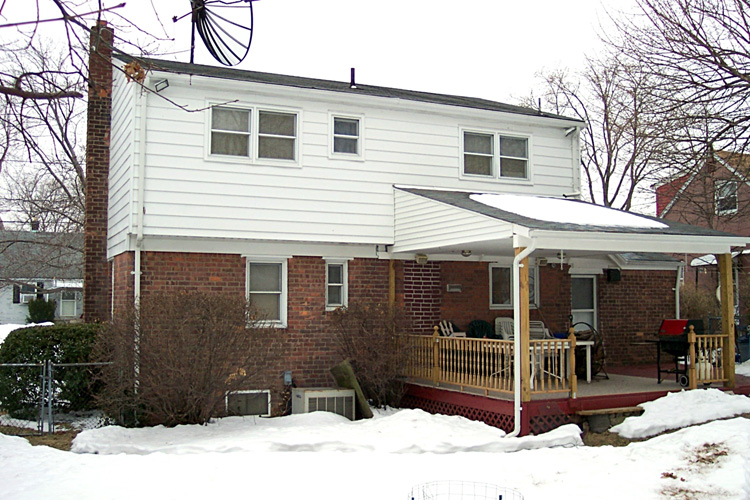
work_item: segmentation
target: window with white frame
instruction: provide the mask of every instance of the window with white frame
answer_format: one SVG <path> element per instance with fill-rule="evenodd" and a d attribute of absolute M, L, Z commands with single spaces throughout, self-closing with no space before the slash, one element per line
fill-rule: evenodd
<path fill-rule="evenodd" d="M 62 290 L 60 298 L 60 317 L 78 317 L 78 292 L 71 290 Z"/>
<path fill-rule="evenodd" d="M 348 301 L 348 273 L 346 261 L 326 260 L 326 308 L 330 310 L 340 307 L 346 306 Z"/>
<path fill-rule="evenodd" d="M 286 260 L 275 261 L 257 260 L 248 259 L 247 266 L 247 292 L 248 298 L 252 305 L 257 311 L 262 321 L 279 326 L 286 326 L 287 310 L 287 277 Z"/>
<path fill-rule="evenodd" d="M 490 307 L 494 309 L 513 308 L 513 291 L 512 268 L 498 264 L 491 264 L 489 269 L 490 273 Z M 529 269 L 529 302 L 532 307 L 536 307 L 538 303 L 538 294 L 537 290 L 538 276 L 538 268 L 534 266 Z"/>
<path fill-rule="evenodd" d="M 280 160 L 296 160 L 297 126 L 297 118 L 296 114 L 290 113 L 284 113 L 260 110 L 258 113 L 259 117 L 258 130 L 258 158 Z"/>
<path fill-rule="evenodd" d="M 250 137 L 251 111 L 246 109 L 223 107 L 212 107 L 211 112 L 211 127 L 210 154 L 243 157 L 250 157 Z"/>
<path fill-rule="evenodd" d="M 464 173 L 471 175 L 493 176 L 494 140 L 494 136 L 490 134 L 485 134 L 468 132 L 464 132 L 463 144 L 464 156 Z"/>
<path fill-rule="evenodd" d="M 360 135 L 360 118 L 334 116 L 332 120 L 333 124 L 333 153 L 337 154 L 361 156 Z"/>
<path fill-rule="evenodd" d="M 715 188 L 715 197 L 716 215 L 722 215 L 736 213 L 738 209 L 738 185 L 736 181 L 730 180 L 722 180 L 716 181 Z"/>
<path fill-rule="evenodd" d="M 528 138 L 503 135 L 496 133 L 487 133 L 472 131 L 463 131 L 463 162 L 462 171 L 464 175 L 473 176 L 482 176 L 494 178 L 506 178 L 529 179 L 529 169 Z"/>
<path fill-rule="evenodd" d="M 16 304 L 28 304 L 31 300 L 39 298 L 47 298 L 42 294 L 40 293 L 44 286 L 44 282 L 38 282 L 36 286 L 33 284 L 13 284 L 13 298 L 12 302 Z"/>

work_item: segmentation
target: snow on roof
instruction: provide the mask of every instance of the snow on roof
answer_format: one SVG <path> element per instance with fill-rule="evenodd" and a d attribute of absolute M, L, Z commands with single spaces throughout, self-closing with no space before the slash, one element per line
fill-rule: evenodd
<path fill-rule="evenodd" d="M 707 254 L 695 258 L 691 260 L 690 265 L 691 267 L 695 267 L 713 265 L 717 264 L 716 256 L 712 254 Z M 750 254 L 750 250 L 744 250 L 740 252 L 732 252 L 732 256 L 733 258 L 739 255 L 745 255 Z"/>
<path fill-rule="evenodd" d="M 572 200 L 544 197 L 516 195 L 510 194 L 473 194 L 469 197 L 476 202 L 508 212 L 543 221 L 583 225 L 662 229 L 670 227 L 665 224 L 642 216 L 610 208 Z"/>

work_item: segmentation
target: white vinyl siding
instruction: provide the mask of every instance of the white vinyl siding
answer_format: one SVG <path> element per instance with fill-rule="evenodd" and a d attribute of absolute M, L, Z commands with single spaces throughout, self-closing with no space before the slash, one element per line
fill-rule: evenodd
<path fill-rule="evenodd" d="M 566 125 L 526 116 L 419 103 L 405 103 L 363 96 L 224 80 L 207 83 L 207 78 L 182 79 L 170 74 L 170 98 L 192 110 L 234 101 L 241 95 L 243 101 L 223 106 L 249 110 L 250 118 L 250 158 L 210 154 L 210 111 L 188 113 L 165 100 L 138 93 L 131 109 L 118 103 L 112 123 L 140 113 L 140 99 L 148 99 L 145 145 L 139 144 L 140 133 L 128 134 L 137 157 L 138 150 L 145 147 L 144 238 L 183 238 L 185 251 L 214 238 L 236 241 L 265 240 L 271 241 L 376 245 L 394 242 L 394 184 L 450 189 L 558 196 L 572 192 L 576 169 L 575 142 L 564 134 Z M 469 130 L 528 138 L 528 180 L 463 175 L 463 125 L 472 125 Z M 258 159 L 258 115 L 263 111 L 294 115 L 296 124 L 295 160 Z M 349 154 L 333 155 L 333 115 L 344 118 L 361 117 L 359 132 L 360 161 Z M 110 230 L 115 229 L 126 251 L 135 248 L 133 223 L 138 217 L 137 194 L 126 193 L 122 200 L 129 200 L 129 227 L 110 218 Z M 117 184 L 130 189 L 138 183 L 134 175 L 128 184 Z M 278 135 L 290 144 L 291 136 Z M 480 221 L 480 229 L 493 224 Z"/>

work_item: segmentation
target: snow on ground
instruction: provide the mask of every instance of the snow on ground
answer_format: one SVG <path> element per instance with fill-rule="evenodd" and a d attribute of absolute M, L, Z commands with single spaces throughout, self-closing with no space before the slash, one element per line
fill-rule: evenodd
<path fill-rule="evenodd" d="M 459 480 L 494 484 L 519 490 L 526 500 L 557 499 L 658 499 L 669 498 L 714 499 L 750 499 L 750 420 L 742 418 L 710 422 L 619 448 L 582 446 L 575 426 L 564 426 L 551 433 L 531 438 L 507 438 L 497 429 L 458 417 L 430 415 L 417 409 L 381 412 L 373 420 L 350 422 L 334 414 L 318 413 L 269 419 L 232 417 L 204 426 L 157 427 L 144 429 L 105 428 L 81 432 L 74 442 L 75 453 L 30 446 L 25 439 L 0 435 L 0 497 L 19 499 L 56 498 L 99 499 L 165 498 L 196 499 L 242 495 L 249 498 L 364 499 L 404 499 L 414 485 L 437 480 Z M 646 418 L 672 418 L 677 407 L 689 413 L 690 392 L 682 392 L 649 410 Z M 724 401 L 714 401 L 715 416 L 723 415 Z"/>
<path fill-rule="evenodd" d="M 668 430 L 677 429 L 714 420 L 720 418 L 727 418 L 746 413 L 750 413 L 750 398 L 745 396 L 726 393 L 717 389 L 706 389 L 669 393 L 664 397 L 657 400 L 641 404 L 645 412 L 640 416 L 626 418 L 624 422 L 616 426 L 612 427 L 611 431 L 619 434 L 627 439 L 650 437 Z"/>
<path fill-rule="evenodd" d="M 735 374 L 750 377 L 750 360 L 749 360 L 737 365 L 736 363 L 735 368 Z"/>
<path fill-rule="evenodd" d="M 25 324 L 0 324 L 0 344 L 2 343 L 11 331 L 21 328 L 26 328 L 34 326 L 51 326 L 55 324 L 51 322 L 43 322 L 45 323 L 33 324 L 35 323 Z"/>

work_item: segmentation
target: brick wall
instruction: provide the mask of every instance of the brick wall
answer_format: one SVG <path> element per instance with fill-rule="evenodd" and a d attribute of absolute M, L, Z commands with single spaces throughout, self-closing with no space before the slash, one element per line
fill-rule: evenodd
<path fill-rule="evenodd" d="M 92 29 L 90 43 L 87 133 L 85 213 L 84 220 L 84 286 L 83 317 L 87 322 L 104 321 L 109 318 L 109 298 L 110 278 L 106 252 L 107 234 L 109 151 L 112 77 L 111 53 L 113 33 L 103 22 Z"/>
<path fill-rule="evenodd" d="M 110 292 L 112 299 L 112 307 L 116 315 L 118 311 L 126 310 L 132 306 L 134 302 L 134 277 L 132 273 L 134 269 L 134 252 L 127 252 L 118 255 L 113 258 L 111 266 L 113 275 L 112 284 L 112 288 Z"/>
<path fill-rule="evenodd" d="M 405 311 L 411 322 L 411 332 L 418 334 L 429 334 L 433 332 L 433 328 L 441 319 L 441 263 L 431 262 L 424 264 L 419 264 L 414 261 L 403 261 L 402 266 L 403 294 L 403 302 Z"/>
<path fill-rule="evenodd" d="M 275 348 L 276 353 L 266 367 L 264 377 L 259 387 L 272 389 L 274 403 L 279 401 L 283 385 L 282 375 L 285 370 L 291 370 L 296 384 L 301 387 L 328 386 L 335 385 L 328 369 L 340 361 L 329 323 L 329 313 L 325 311 L 325 261 L 319 257 L 295 257 L 288 260 L 288 328 L 279 328 L 276 332 L 279 341 Z M 149 295 L 160 292 L 206 290 L 216 293 L 245 294 L 245 259 L 238 255 L 166 252 L 142 252 L 141 299 L 147 301 Z M 375 259 L 356 259 L 349 262 L 349 302 L 361 300 L 388 301 L 388 262 Z M 115 302 L 116 306 L 132 303 L 133 291 L 133 253 L 117 255 L 113 262 Z"/>

